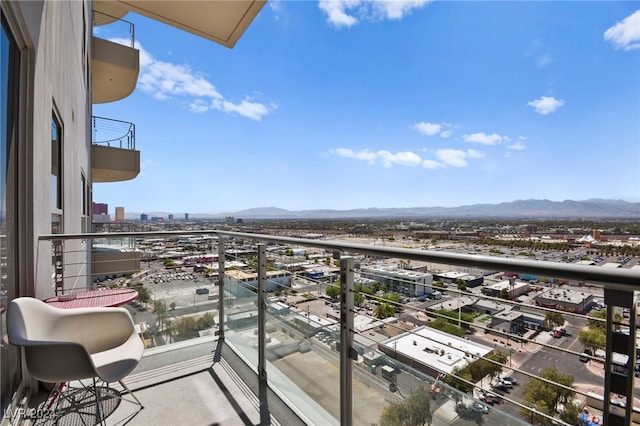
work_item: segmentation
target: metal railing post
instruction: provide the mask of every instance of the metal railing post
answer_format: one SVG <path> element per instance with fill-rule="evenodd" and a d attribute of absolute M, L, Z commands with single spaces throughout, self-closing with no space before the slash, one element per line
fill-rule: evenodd
<path fill-rule="evenodd" d="M 352 365 L 352 360 L 357 360 L 357 354 L 353 348 L 354 328 L 354 295 L 353 291 L 354 285 L 354 259 L 351 257 L 341 257 L 340 262 L 341 292 L 340 303 L 340 411 L 340 424 L 343 426 L 351 426 L 353 422 Z"/>
<path fill-rule="evenodd" d="M 636 303 L 634 291 L 625 291 L 605 289 L 604 295 L 607 308 L 606 327 L 607 327 L 603 413 L 603 424 L 614 426 L 631 424 L 634 404 L 634 384 L 636 361 Z M 612 393 L 626 398 L 624 418 L 612 412 Z M 616 315 L 618 308 L 629 309 L 628 333 L 621 329 L 626 326 L 616 321 Z M 619 360 L 621 356 L 627 356 L 627 363 L 623 366 L 616 362 L 616 354 Z"/>
<path fill-rule="evenodd" d="M 225 307 L 224 288 L 225 260 L 225 251 L 224 240 L 222 236 L 218 236 L 218 275 L 219 297 L 218 295 L 219 316 L 218 320 L 219 324 L 219 339 L 224 339 L 224 311 Z"/>
<path fill-rule="evenodd" d="M 266 244 L 262 243 L 257 245 L 258 257 L 258 341 L 258 372 L 259 380 L 266 380 L 266 352 L 265 348 L 266 344 L 266 306 L 265 297 L 267 280 L 266 267 L 267 262 L 266 251 Z"/>

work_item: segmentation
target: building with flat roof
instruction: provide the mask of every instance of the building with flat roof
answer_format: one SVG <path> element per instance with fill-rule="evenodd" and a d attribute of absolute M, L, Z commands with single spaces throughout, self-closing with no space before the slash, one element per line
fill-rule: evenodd
<path fill-rule="evenodd" d="M 593 294 L 587 291 L 583 291 L 565 288 L 552 288 L 534 297 L 535 303 L 539 306 L 570 312 L 579 313 L 587 313 L 595 303 Z"/>
<path fill-rule="evenodd" d="M 390 265 L 373 265 L 369 266 L 361 266 L 360 271 L 361 277 L 376 281 L 387 286 L 390 291 L 394 291 L 416 297 L 430 294 L 432 291 L 433 278 L 432 274 L 397 268 L 396 266 Z"/>
<path fill-rule="evenodd" d="M 116 207 L 115 210 L 115 220 L 119 222 L 123 222 L 125 219 L 125 214 L 124 207 Z"/>
<path fill-rule="evenodd" d="M 291 288 L 291 279 L 292 277 L 290 272 L 278 270 L 279 271 L 267 271 L 267 279 L 266 290 L 270 292 Z M 253 291 L 256 291 L 258 287 L 258 274 L 254 272 L 247 272 L 239 270 L 229 270 L 225 271 L 225 276 L 238 283 L 243 287 L 247 288 Z"/>
<path fill-rule="evenodd" d="M 482 285 L 484 282 L 484 277 L 471 274 L 467 272 L 457 271 L 447 271 L 449 272 L 433 273 L 433 281 L 441 281 L 444 283 L 450 283 L 454 284 L 458 282 L 458 280 L 462 280 L 467 287 L 476 287 Z"/>
<path fill-rule="evenodd" d="M 501 297 L 504 289 L 508 292 L 509 299 L 513 300 L 517 298 L 517 297 L 530 291 L 530 284 L 527 282 L 517 281 L 513 280 L 504 280 L 497 283 L 491 284 L 486 286 L 481 289 L 482 293 L 492 297 Z"/>
<path fill-rule="evenodd" d="M 421 326 L 411 331 L 378 343 L 378 349 L 387 355 L 433 377 L 437 377 L 440 373 L 450 374 L 454 368 L 462 368 L 480 357 L 484 357 L 492 351 L 491 347 L 468 340 L 425 326 Z"/>

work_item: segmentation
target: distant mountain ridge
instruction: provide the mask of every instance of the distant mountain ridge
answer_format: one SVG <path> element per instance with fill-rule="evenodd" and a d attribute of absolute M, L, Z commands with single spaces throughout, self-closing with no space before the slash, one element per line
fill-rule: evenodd
<path fill-rule="evenodd" d="M 619 200 L 593 199 L 582 201 L 567 200 L 559 202 L 542 199 L 529 199 L 495 204 L 479 204 L 454 207 L 369 208 L 362 209 L 340 210 L 323 209 L 292 211 L 275 207 L 259 207 L 234 212 L 211 214 L 189 214 L 190 219 L 219 219 L 229 216 L 245 219 L 328 219 L 373 218 L 503 218 L 523 219 L 562 218 L 608 218 L 640 218 L 640 203 Z M 158 216 L 167 217 L 168 213 L 148 213 L 149 217 Z M 129 213 L 127 217 L 140 218 L 138 213 Z M 178 220 L 184 217 L 174 215 Z"/>

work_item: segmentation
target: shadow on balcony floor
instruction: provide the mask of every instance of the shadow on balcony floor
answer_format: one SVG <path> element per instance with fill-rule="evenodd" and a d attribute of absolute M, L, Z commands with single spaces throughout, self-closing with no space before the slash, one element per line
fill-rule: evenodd
<path fill-rule="evenodd" d="M 125 382 L 134 392 L 145 408 L 136 413 L 137 409 L 136 405 L 123 403 L 107 419 L 107 425 L 174 425 L 178 424 L 234 426 L 259 425 L 299 425 L 303 424 L 273 393 L 260 385 L 254 373 L 237 359 L 230 349 L 223 344 L 216 345 L 215 353 L 211 353 L 212 341 L 206 344 L 179 348 L 150 356 L 147 364 L 155 365 L 158 361 L 152 358 L 157 357 L 167 360 L 176 357 L 181 357 L 180 353 L 186 351 L 192 355 L 203 350 L 209 354 L 151 369 L 145 369 L 144 357 L 141 370 L 126 378 Z"/>
<path fill-rule="evenodd" d="M 304 424 L 276 395 L 265 386 L 261 386 L 254 372 L 241 361 L 227 346 L 208 340 L 182 345 L 169 345 L 158 351 L 147 351 L 137 370 L 123 380 L 143 405 L 143 409 L 128 401 L 132 398 L 126 392 L 122 401 L 110 397 L 124 392 L 118 383 L 100 391 L 105 400 L 104 407 L 107 425 L 156 426 L 185 424 L 206 426 L 289 425 L 295 426 Z M 24 423 L 32 425 L 95 425 L 95 401 L 92 394 L 71 410 L 66 403 L 57 419 L 33 418 Z M 46 392 L 32 398 L 29 405 L 33 411 L 49 406 Z"/>

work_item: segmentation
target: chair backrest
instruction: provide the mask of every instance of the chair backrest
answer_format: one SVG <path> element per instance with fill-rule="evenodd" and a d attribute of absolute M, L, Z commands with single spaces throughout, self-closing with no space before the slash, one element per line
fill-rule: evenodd
<path fill-rule="evenodd" d="M 112 308 L 99 309 L 73 309 L 65 310 L 52 307 L 37 299 L 24 297 L 12 300 L 8 308 L 7 327 L 9 342 L 15 345 L 24 347 L 27 369 L 34 378 L 48 382 L 55 382 L 94 377 L 97 375 L 91 357 L 91 352 L 99 352 L 121 344 L 131 335 L 123 330 L 122 323 L 126 328 L 132 322 L 126 311 L 121 315 L 116 314 L 106 318 Z M 108 332 L 114 329 L 114 324 L 109 323 L 112 318 L 121 325 L 116 327 L 116 331 Z"/>

